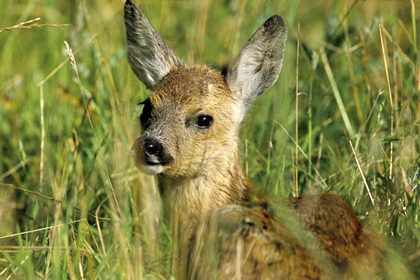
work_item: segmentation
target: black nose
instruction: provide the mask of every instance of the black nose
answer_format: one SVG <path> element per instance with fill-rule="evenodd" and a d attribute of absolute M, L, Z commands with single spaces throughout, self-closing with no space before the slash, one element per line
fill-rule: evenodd
<path fill-rule="evenodd" d="M 162 144 L 157 140 L 153 138 L 146 138 L 144 141 L 144 146 L 147 164 L 152 165 L 165 165 L 169 164 L 173 161 L 173 157 L 165 151 L 165 150 Z"/>
<path fill-rule="evenodd" d="M 157 156 L 161 153 L 162 147 L 160 144 L 153 140 L 149 140 L 151 139 L 147 140 L 146 139 L 145 145 L 145 149 L 147 156 Z"/>

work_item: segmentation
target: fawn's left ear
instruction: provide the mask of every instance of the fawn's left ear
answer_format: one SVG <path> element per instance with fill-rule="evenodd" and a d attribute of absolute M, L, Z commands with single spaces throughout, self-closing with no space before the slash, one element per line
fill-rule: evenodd
<path fill-rule="evenodd" d="M 226 80 L 232 92 L 234 98 L 242 104 L 246 106 L 273 85 L 279 75 L 282 65 L 287 34 L 287 30 L 283 18 L 278 15 L 274 15 L 265 22 L 253 35 L 243 48 L 238 56 L 229 64 L 225 70 Z"/>
<path fill-rule="evenodd" d="M 183 66 L 181 60 L 175 55 L 173 51 L 164 41 L 160 35 L 151 25 L 143 13 L 131 0 L 127 0 L 124 7 L 125 11 L 124 17 L 126 28 L 127 52 L 129 64 L 136 75 L 150 90 L 155 90 L 164 76 L 172 70 Z"/>

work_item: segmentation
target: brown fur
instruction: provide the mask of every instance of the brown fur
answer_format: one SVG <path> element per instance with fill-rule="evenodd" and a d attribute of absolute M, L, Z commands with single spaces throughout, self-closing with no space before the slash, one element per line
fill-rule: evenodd
<path fill-rule="evenodd" d="M 132 151 L 137 167 L 146 173 L 156 175 L 163 203 L 165 216 L 169 221 L 177 248 L 176 254 L 178 258 L 176 279 L 369 279 L 380 276 L 385 264 L 384 257 L 386 250 L 382 241 L 362 225 L 351 208 L 343 200 L 332 194 L 322 194 L 288 199 L 280 198 L 270 199 L 259 194 L 245 176 L 240 166 L 238 130 L 248 104 L 261 94 L 275 82 L 281 69 L 286 37 L 286 28 L 280 16 L 274 16 L 258 29 L 240 53 L 222 73 L 204 66 L 185 66 L 174 54 L 148 22 L 144 15 L 132 2 L 128 0 L 125 7 L 125 15 L 129 62 L 135 73 L 153 92 L 144 103 L 145 107 L 141 119 L 143 131 L 133 146 Z M 213 120 L 208 126 L 204 119 L 209 117 Z"/>

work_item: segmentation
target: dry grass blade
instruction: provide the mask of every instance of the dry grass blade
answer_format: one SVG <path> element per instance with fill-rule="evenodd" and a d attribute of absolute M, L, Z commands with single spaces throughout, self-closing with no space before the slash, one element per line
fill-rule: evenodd
<path fill-rule="evenodd" d="M 295 145 L 306 159 L 310 158 L 308 156 L 298 144 L 296 141 L 297 140 L 293 138 L 287 130 L 281 123 L 276 122 L 274 122 L 278 124 L 287 135 L 293 142 Z M 325 180 L 320 173 L 316 167 L 310 162 L 309 162 L 312 167 L 316 173 L 319 177 L 323 184 L 327 189 L 328 185 Z"/>
<path fill-rule="evenodd" d="M 79 78 L 79 74 L 78 73 L 76 61 L 72 50 L 69 46 L 69 45 L 65 40 L 64 42 L 66 46 L 66 50 L 65 50 L 69 58 L 72 68 L 74 71 L 77 77 Z"/>
<path fill-rule="evenodd" d="M 372 195 L 368 184 L 364 175 L 362 169 L 358 160 L 358 158 L 353 146 L 352 142 L 350 140 L 349 143 L 356 162 L 358 168 L 361 175 L 363 179 L 364 184 L 368 193 L 368 194 L 373 206 L 375 206 L 375 203 Z"/>
<path fill-rule="evenodd" d="M 97 141 L 99 142 L 98 138 L 95 132 L 95 131 L 88 108 L 88 102 L 85 97 L 84 91 L 77 67 L 76 59 L 75 58 L 72 50 L 69 45 L 65 40 L 64 43 L 66 45 L 66 49 L 65 50 L 67 54 L 72 68 L 76 75 L 79 88 L 82 95 L 83 101 L 85 108 L 85 112 L 88 119 L 90 125 Z"/>
<path fill-rule="evenodd" d="M 67 59 L 65 59 L 55 68 L 41 81 L 37 83 L 37 87 L 40 87 L 53 77 L 67 62 Z M 76 54 L 80 51 L 90 46 L 92 42 L 97 36 L 96 34 L 86 40 L 80 47 L 73 52 L 72 50 L 73 58 L 74 60 L 74 54 Z"/>
<path fill-rule="evenodd" d="M 417 79 L 417 89 L 419 93 L 420 91 L 420 64 L 418 68 Z M 420 95 L 418 95 L 418 108 L 417 115 L 418 113 L 418 118 L 420 118 Z"/>
<path fill-rule="evenodd" d="M 353 129 L 347 113 L 336 82 L 325 52 L 324 49 L 321 49 L 321 56 L 324 66 L 327 75 L 330 83 L 337 103 L 346 128 L 349 135 L 352 136 L 354 135 L 354 131 Z"/>
<path fill-rule="evenodd" d="M 32 230 L 25 231 L 13 234 L 5 235 L 6 236 L 1 236 L 0 239 L 3 239 L 10 238 L 18 236 L 22 236 L 26 234 L 38 232 L 52 229 L 56 227 L 60 227 L 72 224 L 78 223 L 86 220 L 74 220 L 76 221 L 72 221 L 65 224 L 58 224 L 51 226 L 49 226 Z"/>
<path fill-rule="evenodd" d="M 45 135 L 46 137 L 45 128 L 45 117 L 44 113 L 45 109 L 44 94 L 44 89 L 42 85 L 40 88 L 40 115 L 41 133 L 40 154 L 40 162 L 39 166 L 40 170 L 39 174 L 39 182 L 41 186 L 44 180 L 44 172 L 45 152 Z"/>
<path fill-rule="evenodd" d="M 395 109 L 394 106 L 394 102 L 392 96 L 393 91 L 392 90 L 388 68 L 387 52 L 386 47 L 386 43 L 384 39 L 383 31 L 385 31 L 385 28 L 381 25 L 379 25 L 379 29 L 381 48 L 384 65 L 385 75 L 388 88 L 388 92 L 391 112 L 392 112 L 389 119 L 390 125 L 390 136 L 393 136 L 394 132 L 394 113 L 393 113 Z M 389 154 L 390 161 L 389 174 L 389 178 L 392 178 L 393 174 L 393 163 L 394 143 L 390 141 L 390 156 Z"/>
<path fill-rule="evenodd" d="M 30 158 L 28 158 L 20 162 L 7 171 L 2 174 L 0 174 L 0 181 L 2 181 L 7 177 L 16 172 L 21 168 L 25 166 L 30 162 L 33 160 Z"/>
<path fill-rule="evenodd" d="M 299 137 L 299 121 L 298 117 L 299 113 L 299 63 L 299 58 L 300 42 L 299 37 L 298 35 L 297 37 L 296 58 L 296 79 L 295 84 L 296 82 L 295 95 L 296 95 L 295 100 L 295 137 L 296 141 L 295 148 L 295 191 L 294 195 L 296 198 L 299 194 L 299 180 L 298 175 L 299 177 L 298 167 L 299 161 L 299 157 L 298 150 L 299 152 L 298 142 L 297 144 Z M 299 36 L 300 29 L 300 24 L 298 24 L 298 34 Z"/>
<path fill-rule="evenodd" d="M 41 18 L 37 18 L 24 22 L 22 22 L 16 25 L 9 27 L 4 28 L 0 28 L 0 33 L 4 31 L 11 31 L 17 29 L 28 29 L 38 27 L 68 27 L 72 25 L 68 24 L 41 24 L 33 23 L 41 20 Z"/>

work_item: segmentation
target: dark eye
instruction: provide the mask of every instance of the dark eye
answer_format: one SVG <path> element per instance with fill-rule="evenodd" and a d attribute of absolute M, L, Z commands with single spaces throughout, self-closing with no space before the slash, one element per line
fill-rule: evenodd
<path fill-rule="evenodd" d="M 204 129 L 208 128 L 212 125 L 213 119 L 211 116 L 207 115 L 199 115 L 197 121 L 197 125 L 200 129 Z"/>

